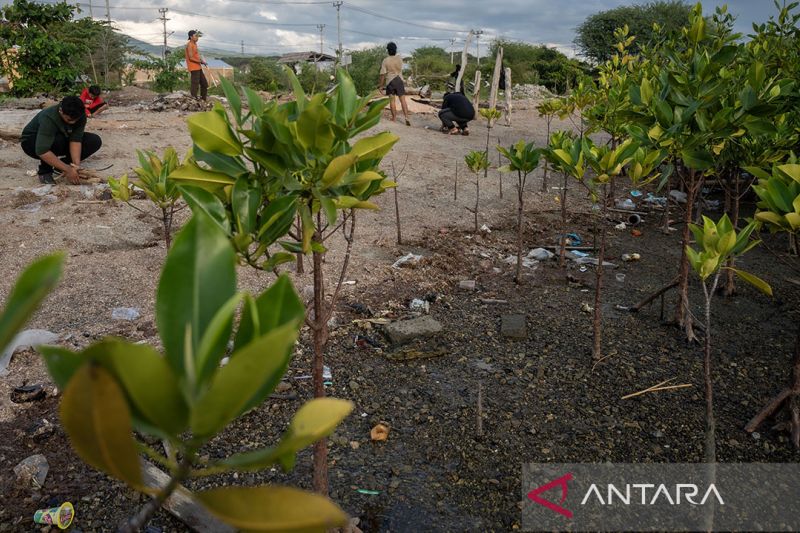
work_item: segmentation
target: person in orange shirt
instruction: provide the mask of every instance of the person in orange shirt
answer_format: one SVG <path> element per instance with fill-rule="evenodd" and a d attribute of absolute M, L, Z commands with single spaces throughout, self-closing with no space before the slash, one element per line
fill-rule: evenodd
<path fill-rule="evenodd" d="M 207 97 L 207 93 L 208 83 L 202 71 L 202 66 L 207 66 L 207 63 L 203 60 L 198 51 L 197 42 L 202 33 L 197 30 L 192 30 L 188 32 L 188 42 L 185 48 L 185 56 L 187 68 L 190 74 L 190 90 L 192 97 L 197 97 L 199 87 L 201 98 L 205 101 Z"/>

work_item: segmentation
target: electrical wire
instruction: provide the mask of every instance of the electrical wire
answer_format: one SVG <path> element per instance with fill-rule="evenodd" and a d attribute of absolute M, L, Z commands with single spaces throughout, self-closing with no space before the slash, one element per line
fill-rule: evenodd
<path fill-rule="evenodd" d="M 379 18 L 417 27 L 439 31 L 448 31 L 458 33 L 469 33 L 470 30 L 459 29 L 447 27 L 439 27 L 431 26 L 415 23 L 402 19 L 384 15 L 353 5 L 345 3 L 343 7 Z"/>

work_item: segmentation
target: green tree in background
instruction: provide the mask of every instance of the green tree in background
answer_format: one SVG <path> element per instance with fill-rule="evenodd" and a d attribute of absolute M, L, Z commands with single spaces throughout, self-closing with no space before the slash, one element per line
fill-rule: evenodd
<path fill-rule="evenodd" d="M 654 22 L 658 24 L 667 36 L 679 31 L 688 21 L 691 6 L 680 0 L 660 1 L 649 2 L 651 3 L 619 7 L 597 13 L 589 17 L 575 29 L 577 36 L 574 41 L 584 56 L 595 63 L 602 63 L 610 60 L 614 52 L 613 48 L 617 41 L 614 36 L 615 29 L 628 25 L 631 34 L 637 37 L 631 53 L 636 53 L 639 46 L 652 43 L 660 34 L 653 29 Z"/>
<path fill-rule="evenodd" d="M 580 61 L 572 59 L 555 49 L 526 43 L 498 40 L 493 42 L 489 50 L 489 57 L 495 57 L 499 46 L 503 46 L 503 63 L 512 70 L 515 83 L 524 84 L 539 84 L 544 86 L 552 92 L 563 93 L 576 85 L 576 80 L 589 72 L 589 66 Z"/>
<path fill-rule="evenodd" d="M 278 90 L 280 82 L 283 76 L 280 67 L 274 59 L 259 57 L 254 57 L 249 64 L 249 71 L 246 76 L 246 85 L 255 90 L 269 91 L 274 92 Z"/>
<path fill-rule="evenodd" d="M 380 64 L 386 54 L 386 49 L 382 46 L 377 46 L 370 49 L 352 52 L 352 62 L 348 68 L 348 72 L 354 84 L 359 95 L 365 95 L 370 93 L 376 88 L 379 78 Z"/>
<path fill-rule="evenodd" d="M 5 21 L 0 26 L 0 70 L 13 81 L 12 94 L 16 96 L 26 96 L 39 92 L 58 94 L 70 88 L 80 71 L 70 60 L 80 54 L 82 48 L 76 44 L 56 38 L 60 29 L 71 21 L 75 8 L 65 3 L 51 4 L 38 4 L 24 0 L 14 0 L 13 3 L 0 8 L 0 14 Z M 10 51 L 16 46 L 16 53 Z"/>

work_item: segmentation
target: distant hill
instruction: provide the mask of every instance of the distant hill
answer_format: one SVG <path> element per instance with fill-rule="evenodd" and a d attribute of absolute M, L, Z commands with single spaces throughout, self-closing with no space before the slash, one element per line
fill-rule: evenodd
<path fill-rule="evenodd" d="M 126 39 L 129 46 L 139 53 L 149 54 L 160 58 L 162 51 L 162 47 L 159 45 L 153 45 L 125 34 L 123 34 Z M 208 58 L 213 58 L 220 59 L 226 57 L 242 57 L 238 54 L 232 54 L 231 51 L 224 51 L 205 47 L 201 45 L 201 53 Z M 250 54 L 246 54 L 243 57 L 253 57 Z M 176 47 L 168 47 L 169 50 L 174 50 Z"/>

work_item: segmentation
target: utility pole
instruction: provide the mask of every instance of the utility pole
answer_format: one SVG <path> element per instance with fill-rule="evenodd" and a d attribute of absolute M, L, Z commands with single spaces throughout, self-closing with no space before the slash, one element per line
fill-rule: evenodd
<path fill-rule="evenodd" d="M 241 44 L 241 54 L 244 55 L 244 42 L 242 39 Z"/>
<path fill-rule="evenodd" d="M 109 0 L 105 0 L 106 14 L 106 19 L 107 25 L 105 29 L 103 42 L 104 58 L 104 78 L 105 86 L 108 87 L 109 83 L 108 84 L 109 62 L 108 57 L 109 35 L 111 31 L 111 24 L 110 11 Z"/>
<path fill-rule="evenodd" d="M 338 63 L 342 63 L 343 56 L 341 36 L 340 9 L 343 3 L 344 2 L 340 0 L 333 2 L 333 4 L 336 9 L 337 11 L 337 26 L 338 48 Z"/>
<path fill-rule="evenodd" d="M 479 46 L 479 42 L 480 36 L 485 32 L 482 30 L 474 30 L 473 34 L 474 33 L 476 37 L 476 53 L 477 65 L 480 66 L 480 57 Z"/>
<path fill-rule="evenodd" d="M 162 59 L 166 59 L 167 51 L 167 33 L 166 24 L 167 20 L 166 15 L 168 11 L 168 8 L 159 8 L 159 12 L 161 16 L 159 20 L 161 20 L 163 25 L 163 42 L 162 55 Z"/>
<path fill-rule="evenodd" d="M 320 33 L 320 54 L 324 53 L 323 52 L 323 32 L 326 25 L 324 24 L 317 24 L 316 26 Z"/>
<path fill-rule="evenodd" d="M 454 62 L 453 60 L 454 50 L 453 50 L 456 40 L 455 38 L 452 38 L 448 41 L 450 41 L 451 48 L 450 52 L 451 60 L 451 64 L 455 63 Z"/>
<path fill-rule="evenodd" d="M 323 31 L 326 25 L 324 24 L 317 24 L 316 27 L 318 28 L 320 35 L 320 55 L 323 54 Z M 315 56 L 315 66 L 318 60 Z"/>

